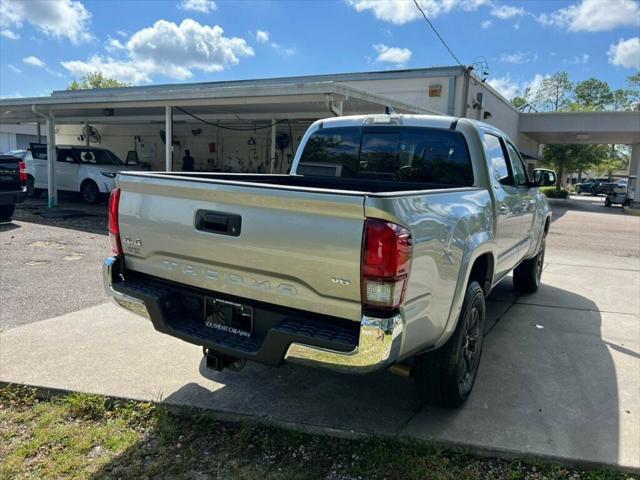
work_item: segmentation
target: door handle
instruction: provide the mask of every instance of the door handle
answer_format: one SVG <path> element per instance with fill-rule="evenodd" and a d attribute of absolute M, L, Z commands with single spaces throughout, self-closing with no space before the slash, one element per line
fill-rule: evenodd
<path fill-rule="evenodd" d="M 221 212 L 198 210 L 195 217 L 195 228 L 200 231 L 222 235 L 234 236 L 236 237 L 240 235 L 241 229 L 241 217 L 240 215 Z"/>

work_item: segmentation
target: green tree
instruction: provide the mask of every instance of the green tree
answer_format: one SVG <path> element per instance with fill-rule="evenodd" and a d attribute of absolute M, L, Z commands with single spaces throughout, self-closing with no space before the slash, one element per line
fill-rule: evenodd
<path fill-rule="evenodd" d="M 533 96 L 533 103 L 539 110 L 548 111 L 565 111 L 569 109 L 572 103 L 574 96 L 574 85 L 571 81 L 568 72 L 558 72 L 551 76 L 543 79 L 540 86 Z"/>
<path fill-rule="evenodd" d="M 100 72 L 93 72 L 95 73 L 90 73 L 79 80 L 74 80 L 67 88 L 67 90 L 77 90 L 103 88 L 116 88 L 129 86 L 130 84 L 106 77 Z"/>
<path fill-rule="evenodd" d="M 615 96 L 607 82 L 592 77 L 592 78 L 579 82 L 575 86 L 575 101 L 581 108 L 579 109 L 594 110 L 603 110 L 612 105 Z"/>
<path fill-rule="evenodd" d="M 640 71 L 635 74 L 628 77 L 627 76 L 628 88 L 626 91 L 629 101 L 629 109 L 633 109 L 636 110 L 640 109 Z"/>
<path fill-rule="evenodd" d="M 562 189 L 562 181 L 566 175 L 573 172 L 586 170 L 590 168 L 601 160 L 600 156 L 607 153 L 604 153 L 608 147 L 604 145 L 563 144 L 545 145 L 543 148 L 543 166 L 553 168 L 557 174 L 556 190 Z"/>

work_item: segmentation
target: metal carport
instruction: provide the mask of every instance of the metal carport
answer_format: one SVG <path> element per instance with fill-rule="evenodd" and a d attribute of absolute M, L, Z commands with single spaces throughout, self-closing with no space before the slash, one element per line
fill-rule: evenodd
<path fill-rule="evenodd" d="M 311 120 L 336 115 L 379 113 L 388 105 L 400 113 L 437 113 L 332 81 L 311 83 L 257 84 L 253 82 L 215 83 L 69 91 L 55 91 L 51 96 L 0 100 L 0 123 L 46 123 L 48 132 L 48 159 L 55 158 L 55 129 L 57 124 L 123 124 L 130 125 L 154 123 L 165 125 L 166 138 L 173 138 L 172 131 L 175 122 L 194 122 L 193 118 L 175 109 L 175 107 L 188 108 L 189 112 L 205 120 L 231 123 L 264 122 L 271 125 L 272 138 L 271 147 L 271 160 L 275 155 L 275 124 L 280 119 L 306 119 Z M 55 184 L 55 161 L 48 161 L 48 177 L 49 207 L 57 206 L 57 192 Z M 165 164 L 168 171 L 172 169 L 172 141 L 167 141 L 165 145 Z"/>

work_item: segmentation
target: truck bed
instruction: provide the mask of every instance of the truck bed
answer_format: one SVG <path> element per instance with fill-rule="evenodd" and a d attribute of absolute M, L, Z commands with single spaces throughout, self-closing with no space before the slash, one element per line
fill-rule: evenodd
<path fill-rule="evenodd" d="M 414 194 L 418 192 L 430 190 L 450 190 L 454 188 L 469 189 L 466 187 L 457 185 L 445 186 L 441 184 L 430 184 L 422 182 L 399 182 L 390 178 L 374 178 L 364 179 L 292 175 L 275 175 L 253 174 L 182 172 L 121 172 L 124 174 L 166 178 L 170 177 L 177 180 L 191 181 L 196 180 L 208 180 L 218 183 L 240 183 L 267 188 L 275 188 L 282 187 L 287 188 L 314 189 L 327 190 L 337 193 L 362 195 L 367 194 L 384 196 L 384 194 L 403 192 Z"/>

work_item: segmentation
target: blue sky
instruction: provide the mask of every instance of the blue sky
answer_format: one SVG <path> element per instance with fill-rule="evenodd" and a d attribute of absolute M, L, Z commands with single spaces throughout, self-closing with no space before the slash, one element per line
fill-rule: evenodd
<path fill-rule="evenodd" d="M 94 70 L 134 84 L 191 82 L 452 65 L 456 63 L 429 28 L 411 0 L 338 0 L 326 1 L 158 0 L 1 0 L 0 11 L 0 96 L 7 97 L 48 95 L 52 90 L 63 89 L 74 79 Z M 613 88 L 625 87 L 627 77 L 640 69 L 640 3 L 636 0 L 509 1 L 493 0 L 417 0 L 463 64 L 472 64 L 479 56 L 487 57 L 490 82 L 508 96 L 528 86 L 535 86 L 543 76 L 566 69 L 575 82 L 594 76 L 609 82 Z"/>

